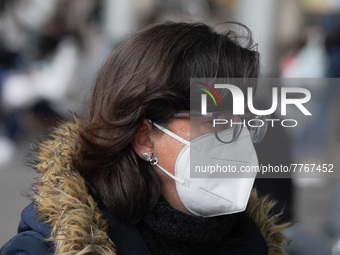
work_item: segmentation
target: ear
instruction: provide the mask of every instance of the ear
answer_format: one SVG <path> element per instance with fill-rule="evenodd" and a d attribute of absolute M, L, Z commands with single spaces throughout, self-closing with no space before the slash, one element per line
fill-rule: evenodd
<path fill-rule="evenodd" d="M 146 153 L 151 154 L 152 151 L 153 153 L 154 145 L 151 138 L 152 128 L 152 124 L 147 120 L 145 118 L 142 124 L 134 138 L 133 144 L 132 144 L 135 151 L 141 158 L 143 153 Z"/>

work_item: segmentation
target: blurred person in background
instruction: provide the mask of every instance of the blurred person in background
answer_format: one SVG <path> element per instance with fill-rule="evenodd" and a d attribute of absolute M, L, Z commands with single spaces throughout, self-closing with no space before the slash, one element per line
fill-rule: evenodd
<path fill-rule="evenodd" d="M 324 24 L 326 35 L 325 42 L 325 46 L 328 58 L 327 78 L 340 78 L 340 15 L 333 15 L 324 19 Z M 333 242 L 333 255 L 340 255 L 340 220 L 339 216 L 340 206 L 340 180 L 333 180 L 333 188 L 330 196 L 331 198 L 328 203 L 323 226 L 326 234 Z M 338 101 L 340 93 L 339 85 L 337 82 L 333 82 L 330 86 L 325 97 L 325 110 L 330 113 L 326 116 L 325 115 L 327 125 L 324 126 L 328 132 L 328 139 L 332 139 L 334 144 L 339 146 L 340 142 L 340 118 L 334 118 L 334 116 L 339 116 L 338 109 L 339 109 L 339 105 Z M 329 127 L 333 125 L 333 128 Z"/>
<path fill-rule="evenodd" d="M 242 186 L 239 178 L 227 183 L 225 178 L 205 178 L 203 182 L 185 176 L 190 172 L 188 167 L 190 139 L 190 131 L 195 131 L 196 139 L 213 135 L 212 126 L 190 126 L 190 77 L 230 77 L 257 78 L 259 73 L 259 53 L 254 50 L 250 31 L 244 26 L 248 33 L 248 45 L 242 46 L 238 35 L 232 31 L 218 33 L 203 23 L 166 22 L 153 25 L 136 34 L 115 50 L 99 72 L 90 102 L 88 116 L 84 119 L 62 125 L 52 134 L 52 139 L 41 144 L 36 168 L 41 177 L 34 187 L 33 202 L 23 210 L 18 233 L 0 251 L 1 255 L 16 254 L 129 254 L 286 254 L 285 249 L 288 240 L 281 232 L 288 225 L 276 225 L 277 216 L 270 213 L 274 203 L 263 197 L 258 197 L 256 191 L 251 192 L 253 180 Z M 253 146 L 254 134 L 245 127 L 233 133 L 232 141 L 221 143 L 213 151 L 241 155 L 246 159 L 256 154 Z M 228 185 L 233 185 L 235 190 L 227 192 Z M 223 100 L 231 102 L 230 92 Z"/>
<path fill-rule="evenodd" d="M 332 158 L 334 152 L 336 155 L 339 142 L 339 131 L 338 104 L 339 88 L 338 81 L 327 79 L 339 77 L 339 20 L 339 15 L 326 15 L 320 24 L 314 24 L 307 27 L 303 34 L 293 46 L 293 50 L 287 53 L 281 64 L 282 77 L 287 78 L 314 78 L 316 82 L 311 79 L 306 79 L 309 83 L 305 85 L 312 93 L 314 102 L 311 106 L 313 109 L 313 117 L 309 123 L 305 124 L 305 128 L 301 129 L 294 140 L 293 147 L 293 153 L 295 162 L 316 160 L 320 162 L 329 162 Z M 314 233 L 308 232 L 299 224 L 298 219 L 296 224 L 285 232 L 291 240 L 289 254 L 340 254 L 340 246 L 339 238 L 340 234 L 339 217 L 339 198 L 340 191 L 338 181 L 334 180 L 331 181 L 327 180 L 327 187 L 332 187 L 333 181 L 335 185 L 330 200 L 325 203 L 327 209 L 323 210 L 322 217 L 326 219 L 321 225 L 321 233 Z M 324 179 L 300 179 L 294 180 L 301 185 L 316 185 L 323 183 Z M 335 152 L 331 151 L 330 144 L 334 145 Z"/>
<path fill-rule="evenodd" d="M 55 125 L 56 121 L 69 118 L 69 109 L 79 109 L 75 102 L 79 102 L 78 98 L 85 94 L 86 85 L 90 85 L 93 74 L 98 69 L 98 61 L 102 47 L 99 42 L 102 38 L 97 33 L 99 20 L 97 13 L 100 8 L 100 1 L 95 0 L 79 1 L 12 1 L 2 0 L 1 4 L 0 25 L 0 87 L 2 123 L 0 141 L 0 167 L 5 167 L 15 155 L 16 146 L 24 136 L 28 130 L 33 131 L 42 130 Z"/>

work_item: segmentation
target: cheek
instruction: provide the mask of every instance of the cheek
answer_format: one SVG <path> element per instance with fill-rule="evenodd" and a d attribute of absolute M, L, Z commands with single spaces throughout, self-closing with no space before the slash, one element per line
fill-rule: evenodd
<path fill-rule="evenodd" d="M 168 135 L 163 133 L 163 134 L 154 139 L 154 153 L 158 159 L 159 165 L 163 167 L 166 170 L 173 175 L 175 175 L 175 164 L 178 156 L 181 151 L 186 145 L 180 142 Z M 170 121 L 168 125 L 168 129 L 169 129 L 176 134 L 181 137 L 188 141 L 190 140 L 190 124 L 189 120 L 185 119 L 178 119 Z M 167 176 L 161 170 L 156 167 L 158 171 L 162 176 Z"/>
<path fill-rule="evenodd" d="M 162 138 L 158 139 L 158 141 L 154 143 L 154 152 L 156 156 L 158 159 L 158 164 L 161 166 L 170 173 L 174 175 L 175 175 L 175 171 L 174 171 L 177 158 L 177 157 L 182 149 L 186 146 L 181 143 L 166 135 L 163 135 Z"/>

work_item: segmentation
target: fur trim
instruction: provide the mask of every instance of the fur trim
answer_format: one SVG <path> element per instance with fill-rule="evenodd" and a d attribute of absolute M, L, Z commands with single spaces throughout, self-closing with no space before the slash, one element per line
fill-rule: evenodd
<path fill-rule="evenodd" d="M 246 212 L 259 228 L 262 235 L 265 239 L 267 243 L 268 247 L 268 255 L 288 255 L 288 253 L 284 250 L 290 240 L 281 232 L 290 226 L 289 223 L 278 225 L 276 225 L 278 219 L 281 214 L 274 215 L 270 216 L 270 212 L 276 203 L 277 202 L 269 201 L 268 196 L 263 197 L 259 198 L 257 191 L 253 189 L 249 199 L 247 207 Z"/>
<path fill-rule="evenodd" d="M 40 182 L 36 187 L 37 193 L 34 197 L 34 201 L 37 209 L 41 217 L 52 226 L 52 232 L 51 237 L 47 240 L 55 242 L 55 254 L 71 255 L 76 254 L 93 254 L 116 255 L 112 242 L 107 235 L 106 231 L 107 225 L 100 212 L 94 200 L 89 194 L 83 178 L 72 167 L 71 163 L 72 155 L 75 150 L 75 144 L 77 137 L 77 123 L 64 125 L 54 132 L 52 136 L 53 140 L 49 140 L 42 143 L 39 152 L 39 163 L 35 169 L 41 173 Z"/>
<path fill-rule="evenodd" d="M 78 133 L 78 127 L 79 123 L 68 123 L 63 125 L 52 133 L 52 139 L 44 142 L 40 145 L 37 168 L 36 169 L 40 174 L 40 181 L 35 187 L 37 192 L 33 197 L 34 202 L 40 218 L 46 222 L 51 224 L 52 228 L 51 237 L 47 239 L 55 244 L 55 255 L 91 254 L 116 255 L 113 242 L 109 238 L 106 232 L 107 228 L 107 223 L 103 218 L 94 200 L 89 193 L 84 180 L 76 170 L 72 166 L 72 159 L 76 150 L 76 144 Z M 269 201 L 267 197 L 263 198 L 258 198 L 256 191 L 253 191 L 250 197 L 246 211 L 259 228 L 267 243 L 269 250 L 269 255 L 281 255 L 288 254 L 284 251 L 284 247 L 289 240 L 280 232 L 290 225 L 287 224 L 283 225 L 275 225 L 278 216 L 276 215 L 269 217 L 268 214 L 275 203 Z"/>

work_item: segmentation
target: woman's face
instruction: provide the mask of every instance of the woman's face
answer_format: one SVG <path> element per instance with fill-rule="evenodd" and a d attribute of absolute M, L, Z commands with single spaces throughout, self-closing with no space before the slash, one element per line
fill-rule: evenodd
<path fill-rule="evenodd" d="M 168 135 L 158 130 L 154 130 L 156 131 L 153 137 L 154 141 L 154 153 L 157 158 L 160 165 L 169 172 L 175 176 L 175 170 L 174 172 L 176 160 L 180 152 L 184 147 L 185 145 Z M 166 128 L 184 139 L 190 141 L 190 118 L 174 118 L 167 124 Z"/>
<path fill-rule="evenodd" d="M 154 127 L 152 125 L 149 121 L 145 120 L 135 138 L 133 146 L 137 154 L 141 157 L 144 152 L 150 155 L 154 153 L 158 160 L 158 164 L 174 176 L 175 174 L 175 164 L 179 154 L 185 145 Z M 154 169 L 158 175 L 161 181 L 162 194 L 172 207 L 185 213 L 189 213 L 181 202 L 177 194 L 175 181 L 163 172 L 155 165 Z M 166 126 L 166 128 L 186 140 L 190 142 L 190 118 L 173 118 Z M 192 134 L 193 137 L 196 134 Z"/>
<path fill-rule="evenodd" d="M 158 164 L 174 177 L 175 175 L 175 166 L 178 155 L 185 146 L 183 143 L 175 139 L 152 125 L 148 120 L 145 119 L 138 133 L 136 134 L 133 146 L 137 154 L 141 157 L 145 152 L 150 156 L 152 152 L 158 160 Z M 187 141 L 190 141 L 202 135 L 209 133 L 213 133 L 213 117 L 192 117 L 191 119 L 188 117 L 175 117 L 170 120 L 168 124 L 164 127 Z M 154 166 L 154 170 L 158 175 L 161 181 L 162 189 L 162 194 L 167 201 L 175 208 L 184 212 L 189 213 L 180 200 L 177 193 L 175 181 L 156 166 Z M 227 112 L 226 113 L 222 113 L 221 118 L 233 118 Z M 223 127 L 228 128 L 228 124 Z M 219 127 L 222 131 L 225 129 Z M 186 111 L 182 111 L 184 114 Z"/>

